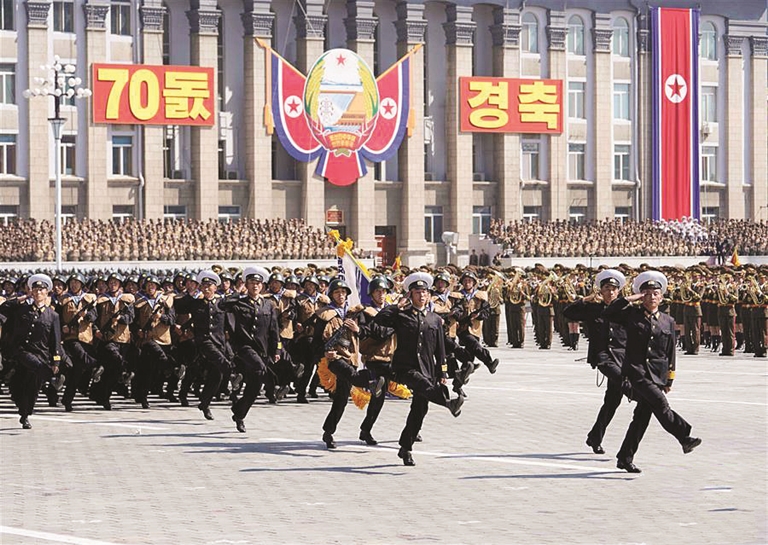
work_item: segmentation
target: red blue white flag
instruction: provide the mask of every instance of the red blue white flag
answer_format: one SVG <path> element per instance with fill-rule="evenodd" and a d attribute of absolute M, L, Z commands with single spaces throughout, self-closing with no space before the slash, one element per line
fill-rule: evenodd
<path fill-rule="evenodd" d="M 652 90 L 653 174 L 653 220 L 680 219 L 684 216 L 700 218 L 699 183 L 699 102 L 698 39 L 700 13 L 698 9 L 686 9 L 651 7 L 651 17 L 653 50 L 652 55 Z"/>
<path fill-rule="evenodd" d="M 294 159 L 304 162 L 318 159 L 315 173 L 336 185 L 350 185 L 367 173 L 365 161 L 380 162 L 392 157 L 397 151 L 408 128 L 413 127 L 410 106 L 410 57 L 418 48 L 412 50 L 376 79 L 365 62 L 355 53 L 346 49 L 333 49 L 323 53 L 305 76 L 273 50 L 262 40 L 257 41 L 267 52 L 267 103 L 265 121 L 268 131 L 275 129 L 282 145 Z"/>

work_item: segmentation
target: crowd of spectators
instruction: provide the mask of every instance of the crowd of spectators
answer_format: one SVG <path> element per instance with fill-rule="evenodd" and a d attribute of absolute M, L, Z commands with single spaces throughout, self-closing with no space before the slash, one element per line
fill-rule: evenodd
<path fill-rule="evenodd" d="M 495 243 L 501 245 L 506 255 L 521 257 L 588 257 L 641 256 L 704 256 L 730 254 L 735 249 L 741 255 L 768 255 L 768 223 L 742 220 L 720 220 L 708 223 L 701 223 L 694 219 L 685 219 L 681 221 L 623 221 L 611 220 L 579 222 L 565 221 L 537 222 L 492 220 L 489 235 Z"/>
<path fill-rule="evenodd" d="M 149 261 L 164 260 L 176 261 L 191 260 L 307 260 L 331 258 L 335 256 L 335 245 L 322 230 L 308 226 L 301 219 L 243 220 L 229 222 L 186 220 L 140 220 L 127 219 L 122 221 L 69 220 L 62 227 L 62 252 L 67 261 Z M 51 261 L 55 260 L 54 225 L 49 221 L 19 220 L 0 228 L 0 261 Z"/>
<path fill-rule="evenodd" d="M 308 226 L 300 219 L 241 220 L 228 222 L 187 220 L 135 220 L 111 221 L 70 219 L 63 225 L 62 244 L 65 261 L 258 260 L 311 260 L 334 258 L 335 244 L 322 230 Z M 768 255 L 768 223 L 742 220 L 723 220 L 707 223 L 685 219 L 671 222 L 605 220 L 584 222 L 556 221 L 492 221 L 489 235 L 495 243 L 502 245 L 504 255 L 521 257 L 702 256 L 729 257 L 734 249 L 741 255 Z M 0 261 L 54 261 L 54 225 L 49 221 L 19 220 L 0 228 Z"/>

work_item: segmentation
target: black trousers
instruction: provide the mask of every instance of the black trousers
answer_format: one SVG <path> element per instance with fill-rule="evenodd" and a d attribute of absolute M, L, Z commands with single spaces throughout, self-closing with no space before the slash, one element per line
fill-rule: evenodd
<path fill-rule="evenodd" d="M 77 388 L 85 375 L 92 372 L 98 363 L 94 356 L 94 346 L 74 339 L 64 341 L 63 347 L 69 358 L 72 363 L 72 367 L 64 371 L 66 378 L 66 385 L 62 400 L 63 404 L 67 405 L 71 404 L 75 396 Z"/>
<path fill-rule="evenodd" d="M 377 376 L 385 377 L 386 381 L 382 394 L 378 397 L 371 397 L 366 411 L 366 415 L 360 427 L 361 430 L 370 433 L 383 407 L 386 397 L 386 393 L 389 387 L 389 380 L 392 375 L 391 365 L 389 363 L 377 362 L 367 362 L 365 366 Z"/>
<path fill-rule="evenodd" d="M 449 394 L 447 387 L 433 379 L 424 375 L 415 369 L 397 374 L 397 381 L 406 385 L 413 393 L 411 405 L 405 426 L 400 435 L 399 444 L 404 450 L 410 451 L 417 435 L 421 429 L 430 402 L 446 407 L 448 406 Z"/>
<path fill-rule="evenodd" d="M 161 376 L 172 370 L 174 365 L 171 355 L 171 346 L 161 345 L 154 341 L 147 341 L 141 347 L 140 352 L 140 356 L 137 360 L 136 367 L 136 373 L 133 396 L 135 400 L 139 402 L 146 401 L 151 385 L 158 375 Z"/>
<path fill-rule="evenodd" d="M 602 443 L 606 430 L 622 400 L 622 393 L 621 386 L 622 382 L 621 369 L 618 364 L 611 362 L 606 362 L 598 366 L 598 370 L 607 378 L 607 385 L 602 406 L 599 411 L 596 421 L 587 436 L 591 443 L 599 445 Z"/>
<path fill-rule="evenodd" d="M 119 381 L 122 373 L 126 367 L 126 359 L 131 346 L 127 343 L 110 342 L 102 343 L 98 350 L 98 361 L 104 368 L 104 372 L 101 379 L 98 383 L 91 385 L 90 397 L 99 403 L 104 403 L 109 401 L 110 397 Z"/>
<path fill-rule="evenodd" d="M 249 411 L 260 392 L 267 369 L 267 364 L 263 358 L 250 346 L 243 346 L 238 349 L 236 355 L 238 362 L 238 368 L 243 374 L 245 381 L 245 387 L 242 396 L 233 404 L 232 411 L 236 419 L 244 419 Z"/>
<path fill-rule="evenodd" d="M 188 340 L 178 344 L 176 348 L 176 360 L 181 364 L 183 363 L 186 367 L 185 375 L 181 382 L 179 389 L 179 396 L 182 400 L 186 399 L 190 390 L 192 385 L 201 374 L 200 363 L 197 358 L 197 349 L 193 340 Z"/>
<path fill-rule="evenodd" d="M 625 462 L 632 462 L 649 423 L 651 415 L 655 416 L 662 427 L 679 441 L 681 441 L 690 435 L 691 427 L 683 418 L 671 409 L 664 393 L 659 386 L 646 377 L 639 379 L 632 379 L 633 396 L 637 401 L 637 405 L 633 414 L 633 419 L 630 424 L 621 447 L 617 455 L 618 459 Z"/>
<path fill-rule="evenodd" d="M 491 364 L 493 360 L 489 351 L 481 345 L 480 340 L 467 330 L 466 330 L 458 334 L 459 343 L 463 346 L 472 357 L 476 357 L 483 363 L 487 365 Z"/>
<path fill-rule="evenodd" d="M 331 434 L 335 433 L 338 424 L 342 417 L 349 398 L 352 385 L 362 388 L 368 388 L 370 384 L 371 374 L 368 369 L 357 370 L 348 360 L 342 359 L 335 359 L 328 363 L 328 369 L 336 375 L 336 389 L 332 396 L 332 405 L 323 425 L 323 431 Z"/>
<path fill-rule="evenodd" d="M 34 408 L 41 385 L 52 377 L 53 373 L 49 364 L 49 360 L 39 355 L 20 351 L 15 354 L 15 359 L 18 365 L 17 371 L 20 375 L 18 379 L 15 399 L 20 417 L 27 417 L 33 413 Z"/>
<path fill-rule="evenodd" d="M 308 336 L 295 339 L 292 349 L 294 363 L 304 365 L 304 371 L 301 377 L 296 382 L 295 387 L 298 398 L 305 398 L 307 393 L 307 389 L 314 371 L 316 365 L 316 361 L 313 355 L 312 344 L 313 338 Z"/>
<path fill-rule="evenodd" d="M 486 345 L 493 347 L 497 346 L 500 326 L 501 309 L 496 307 L 483 322 L 482 332 L 484 341 Z"/>
<path fill-rule="evenodd" d="M 513 347 L 522 347 L 525 340 L 525 303 L 517 304 L 507 302 L 504 306 L 506 319 L 508 342 Z"/>
<path fill-rule="evenodd" d="M 231 366 L 231 362 L 227 354 L 228 350 L 209 339 L 206 339 L 197 343 L 197 350 L 203 361 L 203 365 L 207 373 L 204 385 L 199 398 L 200 403 L 199 406 L 202 409 L 208 408 L 211 401 L 218 391 L 223 377 L 229 377 Z"/>

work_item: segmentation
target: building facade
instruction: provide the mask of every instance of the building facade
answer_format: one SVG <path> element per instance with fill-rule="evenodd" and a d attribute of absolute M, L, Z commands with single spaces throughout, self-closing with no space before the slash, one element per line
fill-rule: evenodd
<path fill-rule="evenodd" d="M 483 232 L 491 220 L 643 218 L 651 217 L 650 35 L 647 5 L 639 0 L 544 0 L 411 2 L 387 0 L 0 0 L 0 215 L 54 219 L 54 168 L 61 168 L 64 217 L 115 218 L 303 218 L 311 225 L 337 227 L 363 249 L 401 255 L 411 265 L 443 258 L 442 232 L 459 232 L 458 253 L 467 253 L 469 234 Z M 314 174 L 315 164 L 295 161 L 265 129 L 266 57 L 256 38 L 269 42 L 274 50 L 305 73 L 324 50 L 342 47 L 355 51 L 378 74 L 419 43 L 424 47 L 412 59 L 411 88 L 415 125 L 394 159 L 370 166 L 368 174 L 350 187 L 333 186 Z M 702 218 L 768 219 L 768 19 L 765 0 L 700 0 L 701 192 Z M 89 101 L 75 101 L 62 107 L 65 123 L 60 165 L 55 165 L 55 144 L 48 122 L 54 108 L 49 100 L 21 98 L 55 56 L 76 66 L 76 73 L 88 86 L 92 63 L 213 66 L 218 108 L 214 127 L 115 125 L 93 124 Z M 560 79 L 564 88 L 564 132 L 558 135 L 460 133 L 458 79 L 462 76 Z M 664 6 L 695 7 L 696 2 L 664 0 Z"/>

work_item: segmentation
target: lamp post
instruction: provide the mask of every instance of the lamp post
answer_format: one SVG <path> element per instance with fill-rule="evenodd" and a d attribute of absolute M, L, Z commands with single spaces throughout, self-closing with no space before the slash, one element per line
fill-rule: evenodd
<path fill-rule="evenodd" d="M 54 116 L 48 119 L 55 139 L 55 165 L 54 169 L 55 177 L 55 246 L 56 272 L 62 272 L 62 223 L 61 204 L 62 200 L 61 189 L 61 144 L 63 127 L 68 119 L 61 117 L 60 110 L 62 102 L 73 97 L 80 98 L 86 98 L 92 95 L 90 90 L 81 86 L 82 82 L 81 78 L 75 76 L 76 68 L 73 64 L 62 64 L 59 56 L 55 55 L 53 65 L 42 65 L 41 70 L 45 71 L 46 77 L 35 77 L 34 81 L 37 86 L 22 92 L 25 98 L 41 96 L 52 96 L 54 103 Z"/>

